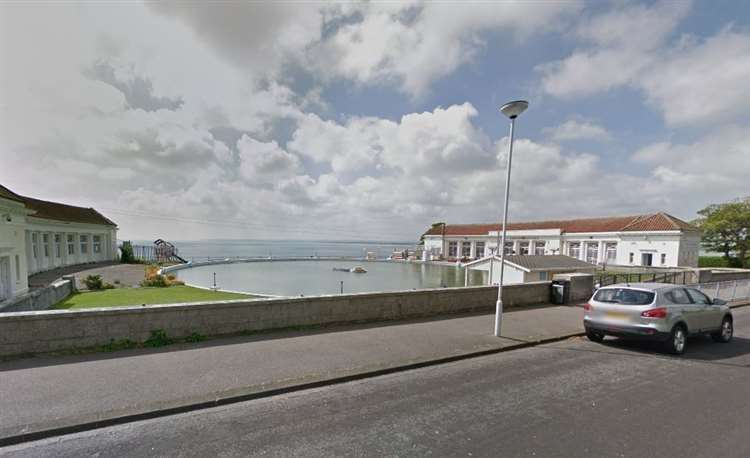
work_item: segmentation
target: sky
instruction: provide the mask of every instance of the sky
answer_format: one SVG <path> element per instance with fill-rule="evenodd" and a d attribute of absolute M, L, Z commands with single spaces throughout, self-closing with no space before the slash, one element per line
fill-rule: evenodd
<path fill-rule="evenodd" d="M 79 3 L 5 2 L 0 5 L 0 183 L 19 194 L 96 208 L 119 225 L 118 238 L 179 240 L 224 238 L 356 240 L 415 240 L 433 223 L 488 223 L 501 219 L 510 122 L 497 109 L 508 100 L 527 99 L 530 107 L 516 121 L 509 210 L 509 221 L 638 214 L 663 211 L 691 221 L 703 206 L 750 196 L 750 2 L 614 1 L 436 2 L 237 2 Z"/>

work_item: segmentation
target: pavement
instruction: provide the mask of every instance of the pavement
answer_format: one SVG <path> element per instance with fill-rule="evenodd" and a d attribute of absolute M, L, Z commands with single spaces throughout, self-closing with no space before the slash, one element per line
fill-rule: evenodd
<path fill-rule="evenodd" d="M 502 338 L 493 337 L 494 314 L 456 316 L 434 319 L 382 323 L 325 329 L 317 331 L 270 333 L 252 336 L 209 340 L 200 343 L 172 345 L 158 349 L 142 349 L 105 353 L 22 359 L 0 362 L 0 445 L 25 440 L 199 408 L 397 371 L 526 346 L 542 341 L 564 338 L 582 333 L 582 309 L 575 307 L 557 306 L 508 311 L 504 314 Z"/>
<path fill-rule="evenodd" d="M 89 275 L 101 275 L 104 282 L 115 284 L 115 280 L 119 282 L 116 286 L 128 287 L 137 286 L 144 278 L 144 270 L 145 266 L 142 264 L 121 264 L 117 262 L 107 261 L 107 262 L 83 264 L 62 267 L 42 272 L 29 276 L 29 286 L 32 290 L 45 287 L 53 283 L 63 276 L 72 275 L 76 278 L 77 287 L 80 289 L 86 289 L 82 281 Z"/>
<path fill-rule="evenodd" d="M 85 456 L 117 457 L 164 456 L 429 456 L 527 457 L 614 456 L 750 457 L 750 382 L 750 307 L 735 310 L 735 338 L 730 344 L 719 344 L 706 337 L 691 338 L 682 358 L 663 354 L 652 344 L 607 339 L 600 345 L 579 337 L 561 341 L 308 390 L 41 440 L 0 449 L 0 455 L 72 457 Z"/>

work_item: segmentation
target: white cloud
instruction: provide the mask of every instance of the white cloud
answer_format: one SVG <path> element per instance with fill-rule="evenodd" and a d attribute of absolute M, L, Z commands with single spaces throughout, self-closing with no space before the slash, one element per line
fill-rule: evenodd
<path fill-rule="evenodd" d="M 577 30 L 578 38 L 591 45 L 587 48 L 577 50 L 565 59 L 537 67 L 542 73 L 542 87 L 546 92 L 559 97 L 569 97 L 589 95 L 631 83 L 649 67 L 654 64 L 656 57 L 653 52 L 664 44 L 666 40 L 689 11 L 691 2 L 662 2 L 652 6 L 632 5 L 591 18 L 584 18 Z"/>
<path fill-rule="evenodd" d="M 244 134 L 237 143 L 237 148 L 239 155 L 241 176 L 249 182 L 250 186 L 255 187 L 259 183 L 268 183 L 272 184 L 282 179 L 293 178 L 301 168 L 299 158 L 281 149 L 276 141 L 266 142 L 260 142 Z"/>
<path fill-rule="evenodd" d="M 554 141 L 563 141 L 583 139 L 591 140 L 606 141 L 611 139 L 611 135 L 604 127 L 589 121 L 583 120 L 571 119 L 553 128 L 548 128 L 544 130 Z"/>
<path fill-rule="evenodd" d="M 707 121 L 718 123 L 746 113 L 745 107 L 750 101 L 750 91 L 746 90 L 750 72 L 750 35 L 735 31 L 729 27 L 704 40 L 685 35 L 671 44 L 669 39 L 677 26 L 689 11 L 690 2 L 663 2 L 649 7 L 640 5 L 630 6 L 618 11 L 605 13 L 579 26 L 578 37 L 591 46 L 576 51 L 565 59 L 538 66 L 543 90 L 558 97 L 565 98 L 590 95 L 624 86 L 632 87 L 643 92 L 647 101 L 662 113 L 669 125 L 688 125 Z"/>
<path fill-rule="evenodd" d="M 484 46 L 481 36 L 483 32 L 504 33 L 513 41 L 522 40 L 530 35 L 557 29 L 574 13 L 580 9 L 580 2 L 553 2 L 542 5 L 518 2 L 474 3 L 457 9 L 455 4 L 438 2 L 412 2 L 395 3 L 366 3 L 339 11 L 339 19 L 360 14 L 362 19 L 342 25 L 333 35 L 311 49 L 310 64 L 333 77 L 342 76 L 363 84 L 393 83 L 399 85 L 404 92 L 417 97 L 423 95 L 434 81 L 455 71 L 458 67 L 471 61 Z"/>

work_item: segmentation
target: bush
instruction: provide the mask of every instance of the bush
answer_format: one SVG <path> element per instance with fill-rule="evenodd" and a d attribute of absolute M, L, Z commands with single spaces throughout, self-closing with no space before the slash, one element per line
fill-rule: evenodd
<path fill-rule="evenodd" d="M 737 268 L 741 267 L 741 263 L 739 258 L 735 257 L 731 257 L 728 259 L 722 256 L 700 256 L 699 258 L 698 267 L 728 267 Z"/>
<path fill-rule="evenodd" d="M 166 275 L 159 274 L 160 266 L 152 264 L 145 267 L 145 277 L 140 286 L 151 287 L 166 287 L 176 285 L 183 285 L 183 282 L 176 279 L 175 275 L 171 274 Z"/>
<path fill-rule="evenodd" d="M 104 283 L 102 279 L 101 275 L 88 275 L 83 281 L 87 289 L 92 290 L 100 290 L 104 288 Z"/>
<path fill-rule="evenodd" d="M 119 249 L 121 250 L 120 257 L 120 263 L 134 263 L 136 262 L 132 245 L 131 241 L 124 241 Z"/>
<path fill-rule="evenodd" d="M 152 330 L 150 336 L 144 343 L 145 346 L 150 347 L 159 347 L 171 344 L 173 340 L 169 338 L 164 330 L 159 329 L 157 330 Z"/>

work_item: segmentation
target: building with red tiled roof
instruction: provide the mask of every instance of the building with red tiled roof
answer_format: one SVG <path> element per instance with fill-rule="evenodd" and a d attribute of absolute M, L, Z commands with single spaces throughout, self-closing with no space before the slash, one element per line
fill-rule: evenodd
<path fill-rule="evenodd" d="M 0 306 L 5 300 L 28 292 L 28 275 L 35 273 L 69 265 L 104 261 L 117 259 L 116 233 L 117 225 L 95 209 L 42 200 L 20 195 L 0 184 Z"/>
<path fill-rule="evenodd" d="M 641 215 L 553 220 L 509 223 L 507 228 L 506 253 L 522 255 L 564 254 L 594 264 L 656 266 L 660 267 L 697 266 L 700 232 L 695 226 L 666 213 L 661 212 Z M 499 224 L 434 224 L 424 235 L 426 257 L 452 260 L 461 259 L 478 259 L 491 254 L 497 250 L 499 233 L 503 227 Z"/>

